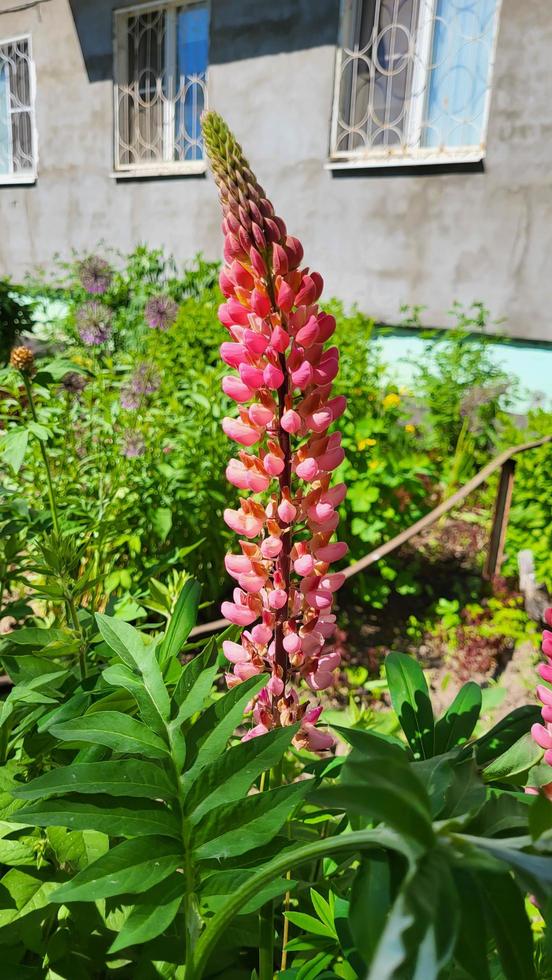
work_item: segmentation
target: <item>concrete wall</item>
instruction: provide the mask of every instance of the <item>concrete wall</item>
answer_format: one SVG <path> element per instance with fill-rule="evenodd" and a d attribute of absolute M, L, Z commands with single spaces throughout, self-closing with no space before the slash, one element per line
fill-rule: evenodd
<path fill-rule="evenodd" d="M 385 321 L 397 322 L 400 303 L 427 305 L 426 322 L 441 325 L 453 299 L 468 303 L 481 298 L 511 335 L 552 341 L 552 276 L 549 270 L 552 221 L 552 57 L 552 13 L 549 0 L 503 0 L 485 172 L 376 174 L 365 171 L 339 176 L 323 169 L 328 149 L 339 0 L 211 0 L 210 100 L 236 130 L 259 177 L 291 231 L 303 239 L 308 262 L 323 273 L 330 292 Z M 212 180 L 201 176 L 146 180 L 114 180 L 112 172 L 112 10 L 121 0 L 48 0 L 16 13 L 1 13 L 22 0 L 0 0 L 0 39 L 25 31 L 32 31 L 38 84 L 39 177 L 35 186 L 0 186 L 0 271 L 20 278 L 33 265 L 50 265 L 54 254 L 93 248 L 100 240 L 125 251 L 140 241 L 165 246 L 183 261 L 201 249 L 208 258 L 220 255 L 219 214 Z"/>

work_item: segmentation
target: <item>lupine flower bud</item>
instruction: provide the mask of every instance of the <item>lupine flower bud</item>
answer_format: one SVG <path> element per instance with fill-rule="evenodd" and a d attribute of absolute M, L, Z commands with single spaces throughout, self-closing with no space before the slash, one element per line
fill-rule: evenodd
<path fill-rule="evenodd" d="M 231 601 L 223 602 L 222 614 L 234 624 L 253 627 L 242 634 L 242 644 L 225 642 L 224 651 L 232 669 L 226 678 L 230 687 L 259 672 L 271 675 L 253 704 L 253 727 L 244 738 L 257 737 L 278 726 L 301 723 L 294 743 L 320 752 L 334 744 L 331 736 L 315 729 L 322 708 L 299 700 L 297 685 L 303 680 L 312 692 L 332 686 L 340 660 L 339 650 L 324 647 L 334 631 L 333 596 L 345 577 L 328 571 L 328 564 L 345 556 L 347 545 L 331 540 L 339 519 L 335 508 L 343 501 L 345 485 L 329 488 L 330 474 L 344 459 L 339 433 L 328 430 L 346 409 L 343 396 L 331 398 L 332 383 L 338 371 L 338 348 L 323 349 L 335 328 L 335 319 L 316 306 L 323 284 L 320 274 L 301 268 L 303 249 L 299 241 L 291 236 L 258 183 L 239 145 L 219 115 L 209 111 L 203 118 L 204 141 L 222 203 L 225 265 L 219 281 L 227 301 L 219 308 L 219 319 L 230 335 L 220 348 L 222 360 L 239 373 L 224 378 L 222 388 L 237 405 L 238 417 L 223 419 L 223 429 L 230 438 L 251 450 L 228 462 L 227 475 L 232 485 L 255 494 L 266 493 L 265 499 L 241 498 L 238 509 L 226 508 L 224 522 L 239 535 L 242 554 L 226 555 L 226 571 L 238 582 Z"/>

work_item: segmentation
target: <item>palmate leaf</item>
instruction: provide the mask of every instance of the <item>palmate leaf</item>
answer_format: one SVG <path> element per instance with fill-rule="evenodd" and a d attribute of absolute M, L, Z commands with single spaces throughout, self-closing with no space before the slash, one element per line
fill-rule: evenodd
<path fill-rule="evenodd" d="M 51 726 L 50 733 L 64 741 L 77 742 L 87 742 L 103 745 L 121 754 L 145 755 L 157 758 L 165 758 L 169 751 L 167 746 L 159 736 L 152 732 L 140 722 L 117 711 L 101 711 Z"/>
<path fill-rule="evenodd" d="M 502 719 L 488 732 L 473 743 L 478 765 L 483 767 L 501 755 L 530 730 L 533 723 L 541 721 L 540 708 L 536 705 L 525 705 L 515 709 Z M 471 747 L 467 747 L 465 752 L 471 752 Z"/>
<path fill-rule="evenodd" d="M 181 830 L 179 822 L 174 814 L 165 807 L 152 801 L 142 800 L 138 805 L 132 798 L 128 799 L 123 798 L 114 803 L 112 799 L 77 797 L 72 798 L 52 799 L 30 807 L 24 807 L 14 814 L 13 821 L 18 823 L 44 827 L 57 826 L 78 830 L 90 829 L 100 831 L 111 836 L 166 836 L 181 840 Z"/>
<path fill-rule="evenodd" d="M 124 841 L 110 850 L 53 893 L 51 900 L 63 904 L 74 901 L 96 901 L 100 899 L 119 895 L 145 892 L 172 874 L 183 862 L 182 848 L 176 842 L 166 838 L 147 837 Z"/>
<path fill-rule="evenodd" d="M 435 744 L 434 749 L 436 754 L 442 754 L 457 746 L 466 742 L 472 734 L 480 714 L 482 703 L 482 692 L 478 684 L 470 681 L 462 687 L 449 707 L 441 718 L 435 724 Z"/>
<path fill-rule="evenodd" d="M 202 906 L 211 913 L 217 911 L 237 888 L 250 878 L 250 870 L 231 869 L 212 873 L 203 881 L 201 890 Z M 275 877 L 272 881 L 259 888 L 254 896 L 245 903 L 238 914 L 246 915 L 256 911 L 269 901 L 295 889 L 297 881 L 289 878 Z"/>
<path fill-rule="evenodd" d="M 348 730 L 333 726 L 346 739 L 354 739 L 355 746 L 341 770 L 339 783 L 320 790 L 313 795 L 313 799 L 320 804 L 376 820 L 383 820 L 395 829 L 405 834 L 407 839 L 424 847 L 432 845 L 434 837 L 431 822 L 430 801 L 422 783 L 418 780 L 408 760 L 406 751 L 401 746 L 370 732 L 356 732 L 352 736 Z"/>
<path fill-rule="evenodd" d="M 273 790 L 248 796 L 243 799 L 217 807 L 209 812 L 196 827 L 193 838 L 194 852 L 196 860 L 216 858 L 218 860 L 243 854 L 254 848 L 268 844 L 278 832 L 292 813 L 299 802 L 304 798 L 310 787 L 308 780 L 280 787 Z"/>
<path fill-rule="evenodd" d="M 230 690 L 206 710 L 190 730 L 187 739 L 190 748 L 188 762 L 192 764 L 186 775 L 190 784 L 195 780 L 204 767 L 215 760 L 226 747 L 228 740 L 242 720 L 245 707 L 251 699 L 266 683 L 266 676 L 260 675 L 249 679 Z"/>
<path fill-rule="evenodd" d="M 540 903 L 544 906 L 552 894 L 552 860 L 548 854 L 528 853 L 523 849 L 532 845 L 532 839 L 528 836 L 520 836 L 509 838 L 496 838 L 477 837 L 463 833 L 460 838 L 471 845 L 479 851 L 491 856 L 501 862 L 512 870 L 524 890 L 537 896 Z M 466 864 L 478 866 L 477 855 L 472 852 L 466 855 Z"/>
<path fill-rule="evenodd" d="M 507 980 L 536 980 L 536 976 L 533 958 L 533 942 L 530 924 L 526 914 L 524 899 L 518 887 L 509 875 L 498 875 L 480 872 L 477 878 L 484 888 L 485 901 L 484 906 L 495 937 L 504 975 Z"/>
<path fill-rule="evenodd" d="M 476 875 L 463 869 L 454 868 L 453 873 L 455 888 L 460 900 L 460 926 L 455 951 L 455 957 L 463 968 L 467 971 L 469 977 L 477 978 L 477 980 L 490 980 L 490 976 L 488 960 L 487 933 L 485 926 L 485 897 L 480 884 Z"/>
<path fill-rule="evenodd" d="M 202 770 L 201 779 L 194 782 L 185 802 L 186 810 L 190 815 L 193 825 L 214 807 L 244 798 L 255 780 L 261 773 L 274 767 L 284 755 L 298 729 L 298 725 L 273 730 L 259 739 L 240 743 L 226 750 L 216 759 Z"/>
<path fill-rule="evenodd" d="M 522 776 L 541 760 L 543 751 L 532 738 L 530 733 L 526 733 L 503 753 L 486 766 L 483 772 L 483 776 L 486 781 L 503 781 L 517 777 L 516 782 L 523 783 Z"/>
<path fill-rule="evenodd" d="M 201 588 L 198 582 L 190 578 L 185 584 L 179 596 L 164 637 L 160 646 L 160 651 L 162 662 L 170 661 L 178 656 L 196 622 Z"/>
<path fill-rule="evenodd" d="M 426 681 L 421 667 L 413 658 L 401 653 L 393 652 L 386 657 L 384 664 L 393 706 L 408 742 L 416 758 L 430 758 L 434 753 L 434 717 Z"/>
<path fill-rule="evenodd" d="M 131 946 L 145 943 L 159 936 L 170 926 L 177 914 L 181 903 L 184 889 L 183 875 L 173 873 L 172 875 L 143 894 L 134 906 L 119 933 L 109 949 L 109 953 L 115 953 Z"/>
<path fill-rule="evenodd" d="M 144 686 L 151 701 L 158 713 L 161 721 L 169 720 L 170 712 L 169 696 L 165 686 L 159 665 L 156 658 L 154 644 L 145 642 L 141 633 L 128 623 L 118 619 L 97 613 L 96 618 L 101 635 L 108 645 L 120 658 L 127 667 L 141 675 Z"/>
<path fill-rule="evenodd" d="M 371 964 L 368 980 L 397 980 L 401 977 L 414 977 L 420 980 L 438 980 L 443 970 L 450 962 L 453 954 L 459 922 L 458 902 L 450 869 L 444 856 L 433 850 L 423 857 L 415 871 L 405 879 L 392 908 Z"/>
<path fill-rule="evenodd" d="M 349 914 L 349 926 L 356 948 L 366 964 L 370 963 L 384 929 L 391 901 L 391 870 L 387 854 L 375 854 L 370 856 L 363 857 L 353 881 Z"/>
<path fill-rule="evenodd" d="M 112 796 L 141 797 L 155 799 L 172 800 L 175 794 L 175 789 L 161 768 L 150 762 L 129 759 L 124 761 L 113 761 L 82 763 L 54 769 L 24 785 L 18 785 L 14 792 L 16 798 L 27 800 L 37 800 L 68 793 L 93 794 L 105 793 Z"/>
<path fill-rule="evenodd" d="M 218 667 L 216 656 L 217 652 L 217 644 L 215 638 L 211 638 L 203 651 L 183 667 L 172 698 L 178 707 L 176 723 L 181 725 L 202 708 L 211 690 Z"/>
<path fill-rule="evenodd" d="M 102 675 L 104 679 L 110 686 L 124 689 L 130 694 L 132 699 L 137 705 L 141 716 L 146 725 L 152 729 L 158 734 L 164 735 L 166 728 L 166 723 L 152 699 L 145 686 L 141 677 L 137 676 L 130 668 L 123 664 L 114 664 L 103 670 Z M 112 695 L 108 695 L 103 701 L 104 710 L 109 710 Z M 94 710 L 102 710 L 97 705 Z"/>

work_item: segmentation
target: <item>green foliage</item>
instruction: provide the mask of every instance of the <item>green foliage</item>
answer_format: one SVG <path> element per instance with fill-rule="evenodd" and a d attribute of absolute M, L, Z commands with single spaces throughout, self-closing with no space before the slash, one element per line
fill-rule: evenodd
<path fill-rule="evenodd" d="M 416 388 L 427 412 L 430 446 L 436 448 L 449 469 L 449 483 L 463 482 L 470 476 L 475 464 L 481 464 L 496 444 L 498 436 L 498 423 L 504 410 L 510 402 L 512 393 L 512 381 L 496 363 L 490 353 L 490 341 L 485 332 L 489 319 L 489 312 L 482 303 L 475 303 L 467 312 L 457 302 L 450 313 L 456 321 L 454 329 L 434 334 L 427 354 L 418 365 Z"/>
<path fill-rule="evenodd" d="M 32 305 L 25 298 L 22 289 L 5 278 L 0 278 L 0 367 L 8 362 L 11 349 L 23 333 L 31 333 L 33 324 L 32 315 Z"/>
<path fill-rule="evenodd" d="M 508 575 L 515 575 L 517 571 L 517 556 L 520 551 L 528 548 L 533 551 L 537 581 L 545 585 L 549 593 L 552 593 L 552 549 L 550 545 L 550 529 L 552 525 L 552 499 L 548 491 L 552 461 L 552 444 L 548 444 L 517 456 L 513 497 L 505 545 L 506 555 L 504 571 Z M 550 434 L 552 427 L 550 413 L 538 409 L 529 413 L 526 426 L 521 432 L 510 422 L 505 429 L 502 440 L 504 446 L 531 440 Z M 493 489 L 489 487 L 489 499 Z"/>

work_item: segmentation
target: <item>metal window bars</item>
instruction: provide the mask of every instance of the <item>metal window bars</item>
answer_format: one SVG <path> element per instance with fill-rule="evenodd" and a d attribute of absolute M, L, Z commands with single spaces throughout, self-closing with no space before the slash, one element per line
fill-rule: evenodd
<path fill-rule="evenodd" d="M 37 156 L 34 111 L 35 80 L 30 37 L 21 37 L 0 42 L 0 178 L 10 178 L 13 182 L 35 179 Z"/>
<path fill-rule="evenodd" d="M 168 3 L 128 8 L 115 12 L 115 167 L 117 171 L 162 173 L 167 172 L 196 172 L 205 169 L 200 117 L 207 104 L 207 4 L 201 2 L 184 4 Z M 198 24 L 188 23 L 190 14 L 205 14 L 199 28 L 201 34 L 198 45 Z M 195 33 L 190 46 L 188 34 Z M 190 66 L 201 70 L 186 71 Z"/>
<path fill-rule="evenodd" d="M 485 143 L 500 4 L 500 0 L 342 0 L 340 39 L 336 59 L 336 71 L 330 147 L 330 156 L 335 166 L 373 166 L 481 160 L 485 154 Z"/>

